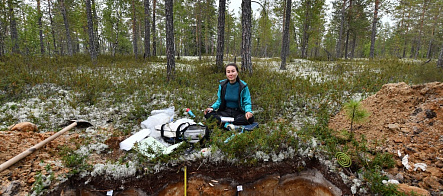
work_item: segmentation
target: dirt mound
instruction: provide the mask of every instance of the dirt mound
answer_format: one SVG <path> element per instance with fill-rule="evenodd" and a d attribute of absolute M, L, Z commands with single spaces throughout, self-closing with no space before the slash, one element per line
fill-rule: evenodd
<path fill-rule="evenodd" d="M 397 163 L 395 168 L 388 170 L 388 177 L 409 185 L 416 186 L 437 194 L 443 190 L 443 83 L 434 82 L 421 85 L 416 85 L 410 86 L 405 83 L 385 84 L 380 91 L 373 95 L 362 101 L 362 106 L 368 110 L 371 114 L 368 121 L 354 126 L 355 135 L 358 140 L 363 133 L 366 137 L 370 148 L 376 151 L 387 152 L 392 153 Z M 343 110 L 330 120 L 329 127 L 337 131 L 346 130 L 350 130 L 350 123 Z M 408 164 L 402 164 L 402 159 L 407 159 L 410 167 L 404 166 Z M 421 168 L 421 163 L 426 164 L 426 168 Z"/>
<path fill-rule="evenodd" d="M 36 177 L 39 171 L 43 175 L 49 175 L 50 171 L 55 177 L 62 176 L 70 171 L 69 169 L 63 166 L 59 152 L 60 148 L 58 147 L 65 145 L 76 145 L 71 140 L 79 140 L 77 133 L 60 135 L 58 138 L 48 143 L 44 146 L 3 171 L 0 174 L 1 185 L 0 194 L 13 195 L 26 195 L 32 192 L 31 190 L 32 186 L 36 180 Z M 32 147 L 56 133 L 52 132 L 47 132 L 43 133 L 22 131 L 14 130 L 16 131 L 0 131 L 0 163 L 3 163 Z"/>

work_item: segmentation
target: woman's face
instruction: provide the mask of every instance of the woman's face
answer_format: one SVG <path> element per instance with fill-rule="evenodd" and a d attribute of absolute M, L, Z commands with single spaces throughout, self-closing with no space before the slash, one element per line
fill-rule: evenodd
<path fill-rule="evenodd" d="M 233 66 L 227 66 L 226 69 L 226 74 L 227 78 L 230 82 L 231 83 L 235 83 L 236 81 L 236 79 L 238 75 L 238 73 L 235 67 Z"/>

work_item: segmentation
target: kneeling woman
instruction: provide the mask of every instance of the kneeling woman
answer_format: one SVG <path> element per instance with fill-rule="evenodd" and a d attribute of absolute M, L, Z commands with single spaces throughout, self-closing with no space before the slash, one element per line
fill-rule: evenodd
<path fill-rule="evenodd" d="M 205 117 L 206 119 L 210 119 L 212 117 L 216 119 L 218 124 L 222 126 L 227 127 L 229 123 L 221 124 L 221 117 L 234 117 L 232 124 L 237 125 L 246 125 L 254 123 L 254 117 L 252 112 L 250 92 L 247 83 L 239 79 L 238 72 L 238 67 L 235 63 L 231 63 L 226 66 L 225 71 L 227 79 L 221 80 L 219 86 L 217 95 L 218 95 L 217 101 L 211 106 L 204 111 Z"/>

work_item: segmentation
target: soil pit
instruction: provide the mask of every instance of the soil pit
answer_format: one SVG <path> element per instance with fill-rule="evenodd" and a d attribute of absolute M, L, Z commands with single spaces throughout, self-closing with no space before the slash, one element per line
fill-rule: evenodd
<path fill-rule="evenodd" d="M 194 163 L 187 166 L 187 195 L 234 195 L 238 194 L 245 195 L 286 195 L 297 192 L 303 195 L 327 195 L 334 196 L 346 194 L 350 194 L 350 189 L 343 182 L 337 174 L 327 172 L 326 167 L 322 165 L 316 160 L 289 160 L 278 163 L 264 163 L 258 166 L 238 166 L 227 164 L 218 164 L 220 165 L 208 164 Z M 57 191 L 55 191 L 50 195 L 88 195 L 92 196 L 105 195 L 108 191 L 113 190 L 114 195 L 184 195 L 184 175 L 183 166 L 177 166 L 156 174 L 144 175 L 139 178 L 129 178 L 122 181 L 106 180 L 106 177 L 96 177 L 86 185 L 84 182 L 88 179 L 83 179 L 77 176 L 60 186 Z M 306 163 L 305 167 L 301 166 L 302 162 Z"/>

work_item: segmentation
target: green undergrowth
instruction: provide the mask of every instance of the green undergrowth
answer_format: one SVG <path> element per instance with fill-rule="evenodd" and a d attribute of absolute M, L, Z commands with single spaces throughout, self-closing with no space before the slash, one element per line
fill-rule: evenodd
<path fill-rule="evenodd" d="M 353 99 L 358 95 L 363 98 L 376 92 L 386 83 L 405 82 L 410 85 L 443 80 L 443 72 L 432 63 L 424 64 L 392 59 L 388 60 L 364 60 L 327 62 L 315 61 L 289 64 L 289 66 L 306 67 L 319 73 L 321 78 L 297 75 L 288 71 L 276 71 L 269 67 L 269 60 L 253 60 L 253 74 L 240 73 L 240 78 L 248 83 L 251 94 L 255 119 L 261 124 L 255 131 L 238 134 L 228 142 L 223 142 L 234 133 L 214 128 L 209 144 L 219 150 L 230 159 L 234 159 L 240 162 L 253 165 L 259 162 L 256 155 L 257 150 L 266 153 L 277 153 L 292 148 L 297 149 L 300 145 L 293 135 L 296 131 L 299 137 L 307 141 L 312 137 L 316 137 L 332 159 L 335 153 L 340 151 L 349 154 L 354 162 L 349 170 L 354 173 L 364 173 L 371 187 L 371 192 L 389 195 L 393 190 L 377 184 L 383 176 L 379 174 L 382 169 L 392 167 L 392 156 L 368 149 L 364 138 L 344 139 L 335 135 L 327 127 L 329 117 L 339 111 L 345 103 Z M 52 95 L 43 93 L 31 94 L 27 93 L 30 87 L 41 84 L 54 84 L 68 91 L 74 92 L 76 96 L 70 100 L 70 106 L 80 108 L 93 105 L 106 110 L 109 106 L 130 104 L 135 107 L 127 114 L 116 120 L 125 126 L 119 130 L 128 136 L 132 127 L 137 126 L 150 115 L 152 110 L 175 106 L 177 119 L 185 116 L 184 108 L 190 108 L 197 116 L 195 120 L 204 122 L 203 110 L 215 101 L 219 81 L 226 78 L 224 73 L 217 71 L 214 62 L 205 58 L 201 61 L 196 60 L 188 61 L 183 58 L 176 61 L 175 78 L 171 81 L 167 81 L 166 60 L 161 58 L 135 59 L 131 56 L 99 56 L 97 63 L 91 63 L 86 55 L 69 57 L 40 58 L 24 56 L 0 57 L 0 106 L 11 101 L 17 102 L 32 97 L 38 97 L 43 100 Z M 87 157 L 82 157 L 74 153 L 72 149 L 63 149 L 62 154 L 65 165 L 79 169 L 89 169 L 88 165 L 81 165 Z M 170 155 L 161 155 L 154 160 L 138 157 L 142 162 L 165 162 L 178 157 L 180 153 Z M 290 125 L 290 121 L 299 118 L 316 117 L 315 120 L 306 120 L 306 125 L 299 130 Z M 6 116 L 4 122 L 14 122 L 15 116 Z M 131 157 L 126 155 L 121 160 L 122 164 Z M 190 146 L 182 146 L 178 151 L 183 151 Z M 75 167 L 76 163 L 83 167 Z"/>
<path fill-rule="evenodd" d="M 238 159 L 241 163 L 254 164 L 259 161 L 260 157 L 257 157 L 257 152 L 262 152 L 265 154 L 278 154 L 283 151 L 287 151 L 291 146 L 293 150 L 298 148 L 298 141 L 295 135 L 296 130 L 292 127 L 279 124 L 272 123 L 262 128 L 260 127 L 253 130 L 255 131 L 245 131 L 241 132 L 237 131 L 226 131 L 222 129 L 214 129 L 209 144 L 215 150 L 219 149 L 231 159 Z"/>

